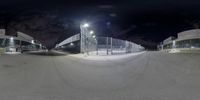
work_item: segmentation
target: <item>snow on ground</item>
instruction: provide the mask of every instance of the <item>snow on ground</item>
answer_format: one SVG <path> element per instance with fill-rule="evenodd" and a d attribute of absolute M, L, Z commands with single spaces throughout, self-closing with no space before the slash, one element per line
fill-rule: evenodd
<path fill-rule="evenodd" d="M 20 52 L 6 52 L 3 54 L 20 54 Z"/>
<path fill-rule="evenodd" d="M 110 48 L 107 52 L 107 49 L 100 49 L 97 51 L 91 51 L 87 54 L 92 55 L 99 55 L 104 56 L 111 55 L 111 51 Z M 127 51 L 124 49 L 114 49 L 113 51 L 112 49 L 112 54 L 115 55 L 126 54 Z M 135 52 L 140 52 L 136 50 L 137 51 L 132 51 Z"/>
<path fill-rule="evenodd" d="M 122 59 L 134 56 L 145 53 L 145 51 L 141 52 L 129 53 L 125 54 L 111 55 L 94 55 L 96 54 L 90 55 L 92 54 L 88 55 L 86 53 L 84 54 L 74 54 L 68 56 L 84 59 L 89 60 L 99 60 L 103 61 L 110 60 L 115 60 Z"/>
<path fill-rule="evenodd" d="M 184 53 L 176 53 L 152 52 L 147 51 L 136 56 L 131 56 L 127 58 L 118 60 L 97 61 L 93 60 L 86 60 L 66 55 L 56 56 L 51 56 L 52 54 L 44 52 L 44 54 L 40 53 L 35 54 L 5 55 L 0 56 L 0 100 L 200 100 L 200 64 L 199 60 L 200 58 L 200 54 Z M 116 55 L 116 59 L 119 56 L 124 56 L 122 55 Z M 53 54 L 55 55 L 61 55 L 60 54 Z"/>

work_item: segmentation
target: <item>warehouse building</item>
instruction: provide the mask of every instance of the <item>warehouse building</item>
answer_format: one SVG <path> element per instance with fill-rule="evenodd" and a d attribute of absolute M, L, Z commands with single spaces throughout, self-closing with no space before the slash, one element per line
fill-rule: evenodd
<path fill-rule="evenodd" d="M 177 35 L 178 38 L 172 37 L 170 37 L 164 40 L 158 47 L 161 51 L 162 50 L 170 52 L 200 52 L 200 29 L 191 29 L 193 30 L 189 30 L 178 33 L 178 37 Z"/>
<path fill-rule="evenodd" d="M 45 49 L 44 45 L 43 47 L 41 43 L 35 40 L 34 39 L 34 38 L 21 32 L 17 32 L 17 35 L 15 36 L 10 36 L 6 35 L 6 33 L 5 29 L 0 29 L 0 53 L 21 53 L 25 51 L 34 51 L 41 50 Z"/>

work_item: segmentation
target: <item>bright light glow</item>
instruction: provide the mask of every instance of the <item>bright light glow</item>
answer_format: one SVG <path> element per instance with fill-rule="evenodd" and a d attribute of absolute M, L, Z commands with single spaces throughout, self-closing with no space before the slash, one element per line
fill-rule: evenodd
<path fill-rule="evenodd" d="M 9 46 L 15 46 L 14 42 L 14 38 L 12 37 L 10 37 Z"/>
<path fill-rule="evenodd" d="M 94 35 L 91 37 L 96 38 L 96 36 Z"/>
<path fill-rule="evenodd" d="M 34 44 L 34 40 L 32 40 L 31 43 Z"/>
<path fill-rule="evenodd" d="M 70 42 L 70 46 L 73 46 L 75 44 L 71 43 Z"/>
<path fill-rule="evenodd" d="M 173 45 L 172 43 L 174 49 L 176 46 L 176 41 L 173 41 Z"/>
<path fill-rule="evenodd" d="M 90 24 L 86 23 L 82 25 L 84 26 L 82 27 L 86 27 L 85 28 L 90 26 L 88 25 Z"/>
<path fill-rule="evenodd" d="M 10 40 L 13 40 L 15 38 L 11 37 Z"/>
<path fill-rule="evenodd" d="M 191 46 L 191 48 L 196 48 L 193 46 Z"/>
<path fill-rule="evenodd" d="M 94 31 L 91 30 L 90 33 L 91 35 L 94 34 Z"/>

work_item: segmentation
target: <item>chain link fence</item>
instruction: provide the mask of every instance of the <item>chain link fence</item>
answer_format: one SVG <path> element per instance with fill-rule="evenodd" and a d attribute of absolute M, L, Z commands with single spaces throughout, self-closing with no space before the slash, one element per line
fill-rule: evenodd
<path fill-rule="evenodd" d="M 145 48 L 137 44 L 130 42 L 131 41 L 122 40 L 110 37 L 97 37 L 95 38 L 87 38 L 83 41 L 82 41 L 84 45 L 85 46 L 82 46 L 83 53 L 87 53 L 89 55 L 112 55 L 121 54 L 137 52 L 145 50 L 143 49 Z"/>
<path fill-rule="evenodd" d="M 68 38 L 62 42 L 58 44 L 57 44 L 55 48 L 58 50 L 60 50 L 73 53 L 79 53 L 77 52 L 83 53 L 89 55 L 109 55 L 124 54 L 128 53 L 139 52 L 144 50 L 144 46 L 143 48 L 142 46 L 129 41 L 123 40 L 118 39 L 110 37 L 97 37 L 93 34 L 77 34 Z M 81 30 L 84 31 L 88 31 L 85 29 Z"/>

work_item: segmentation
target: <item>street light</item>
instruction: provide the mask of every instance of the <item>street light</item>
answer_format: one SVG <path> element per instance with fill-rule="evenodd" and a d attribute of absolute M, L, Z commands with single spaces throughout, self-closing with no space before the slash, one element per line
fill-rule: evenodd
<path fill-rule="evenodd" d="M 83 23 L 80 25 L 81 31 L 81 52 L 85 52 L 86 51 L 87 37 L 89 32 L 88 31 L 88 27 L 91 26 L 87 23 Z"/>
<path fill-rule="evenodd" d="M 71 43 L 70 42 L 70 46 L 73 46 L 75 44 Z"/>
<path fill-rule="evenodd" d="M 31 40 L 31 43 L 34 44 L 34 40 Z"/>
<path fill-rule="evenodd" d="M 87 55 L 89 55 L 89 51 L 91 51 L 92 45 L 96 43 L 96 41 L 95 43 L 96 39 L 95 32 L 93 30 L 89 30 L 91 29 L 91 25 L 88 23 L 83 23 L 80 25 L 81 31 L 81 41 L 80 39 L 81 43 L 80 48 L 82 53 L 87 53 Z"/>
<path fill-rule="evenodd" d="M 94 31 L 91 30 L 90 33 L 90 35 L 94 34 Z"/>
<path fill-rule="evenodd" d="M 90 26 L 89 25 L 88 23 L 84 23 L 83 26 L 84 27 L 86 28 Z"/>
<path fill-rule="evenodd" d="M 10 40 L 13 40 L 15 38 L 11 37 Z"/>

